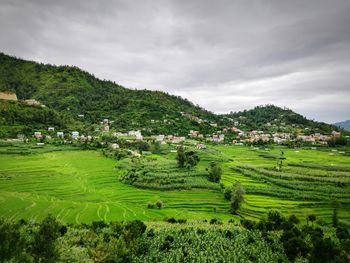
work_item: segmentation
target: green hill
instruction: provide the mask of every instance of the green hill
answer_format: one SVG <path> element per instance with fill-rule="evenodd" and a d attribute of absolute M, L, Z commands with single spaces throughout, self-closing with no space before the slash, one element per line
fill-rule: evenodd
<path fill-rule="evenodd" d="M 0 53 L 0 91 L 11 91 L 15 92 L 19 100 L 34 99 L 47 106 L 43 109 L 39 108 L 33 109 L 20 103 L 6 103 L 0 99 L 2 113 L 1 125 L 10 131 L 9 126 L 17 126 L 39 128 L 49 125 L 55 125 L 59 127 L 73 127 L 82 131 L 90 131 L 94 129 L 92 125 L 100 123 L 103 119 L 107 118 L 112 121 L 112 128 L 123 131 L 134 129 L 142 130 L 144 135 L 157 134 L 166 134 L 187 135 L 190 130 L 197 130 L 204 134 L 210 134 L 221 128 L 233 126 L 234 121 L 239 121 L 241 129 L 248 130 L 261 129 L 267 131 L 283 131 L 292 132 L 299 129 L 309 132 L 329 133 L 333 130 L 338 130 L 335 126 L 310 120 L 286 108 L 282 109 L 273 105 L 259 106 L 249 110 L 222 115 L 217 115 L 193 104 L 188 100 L 159 91 L 139 90 L 128 89 L 111 81 L 100 80 L 93 75 L 76 67 L 68 66 L 56 66 L 28 61 Z M 57 117 L 37 119 L 35 111 L 41 115 L 50 114 Z M 217 123 L 217 128 L 212 127 L 211 123 Z M 10 115 L 18 117 L 15 121 Z M 27 112 L 29 116 L 25 116 Z"/>
<path fill-rule="evenodd" d="M 19 100 L 35 99 L 44 104 L 49 108 L 57 110 L 63 115 L 70 117 L 76 120 L 82 120 L 77 115 L 84 115 L 83 121 L 86 126 L 99 122 L 106 117 L 115 122 L 111 125 L 123 129 L 143 129 L 145 133 L 157 133 L 186 135 L 190 129 L 199 130 L 205 133 L 213 131 L 210 122 L 220 121 L 218 116 L 197 106 L 185 99 L 159 91 L 139 90 L 133 90 L 125 88 L 111 81 L 100 80 L 88 73 L 76 67 L 66 66 L 55 66 L 23 60 L 0 53 L 0 91 L 15 91 Z M 182 116 L 181 111 L 204 120 L 200 123 L 192 118 Z"/>
<path fill-rule="evenodd" d="M 232 112 L 225 116 L 229 118 L 233 121 L 239 122 L 240 128 L 247 130 L 261 130 L 275 132 L 284 132 L 291 131 L 302 130 L 306 133 L 311 133 L 318 132 L 326 134 L 330 133 L 334 130 L 339 130 L 339 128 L 332 125 L 321 122 L 310 120 L 299 114 L 287 108 L 282 108 L 272 105 L 266 105 L 262 106 L 258 106 L 250 110 L 246 110 L 239 112 Z"/>
<path fill-rule="evenodd" d="M 39 106 L 29 106 L 24 103 L 11 101 L 6 101 L 0 100 L 0 138 L 4 138 L 15 137 L 19 134 L 31 135 L 34 130 L 38 130 L 42 131 L 47 130 L 51 126 L 57 129 L 66 129 L 70 127 L 77 129 L 78 127 L 82 127 L 82 124 L 77 121 L 73 121 L 73 119 L 68 116 L 64 115 L 53 109 L 47 108 L 48 107 L 43 108 Z"/>

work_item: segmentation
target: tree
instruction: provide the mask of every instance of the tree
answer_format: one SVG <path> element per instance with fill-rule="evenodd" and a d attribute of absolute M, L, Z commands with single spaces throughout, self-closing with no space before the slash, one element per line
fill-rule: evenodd
<path fill-rule="evenodd" d="M 221 176 L 223 172 L 223 170 L 221 166 L 216 162 L 211 162 L 210 165 L 209 170 L 209 174 L 208 179 L 213 182 L 217 182 L 217 183 L 221 180 Z"/>
<path fill-rule="evenodd" d="M 338 214 L 339 202 L 337 200 L 333 200 L 331 204 L 333 208 L 332 223 L 333 227 L 337 227 L 338 225 Z"/>
<path fill-rule="evenodd" d="M 178 164 L 179 167 L 182 168 L 187 167 L 185 168 L 189 169 L 197 165 L 200 160 L 199 156 L 193 151 L 185 151 L 183 146 L 180 146 L 177 151 L 177 157 L 176 157 Z"/>
<path fill-rule="evenodd" d="M 187 151 L 189 152 L 185 152 L 185 165 L 187 169 L 191 169 L 193 167 L 197 165 L 200 160 L 199 156 L 193 151 Z"/>
<path fill-rule="evenodd" d="M 24 242 L 23 238 L 21 238 L 20 225 L 4 221 L 3 219 L 0 219 L 0 244 L 1 242 L 0 249 L 0 260 L 6 262 L 12 258 L 17 256 L 21 253 L 24 248 L 25 243 Z"/>
<path fill-rule="evenodd" d="M 267 218 L 269 226 L 271 229 L 272 230 L 276 230 L 281 229 L 283 222 L 285 222 L 285 220 L 284 218 L 279 211 L 275 210 L 272 210 L 268 212 L 268 214 Z"/>
<path fill-rule="evenodd" d="M 227 200 L 231 200 L 232 194 L 232 190 L 233 192 L 232 186 L 230 187 L 226 187 L 224 191 L 224 198 Z"/>
<path fill-rule="evenodd" d="M 244 200 L 244 196 L 245 192 L 240 183 L 238 182 L 237 182 L 234 189 L 232 193 L 231 200 L 231 213 L 233 214 L 237 214 L 237 212 L 240 208 Z"/>
<path fill-rule="evenodd" d="M 152 149 L 152 153 L 160 153 L 161 151 L 161 145 L 159 141 L 157 141 L 151 146 L 153 146 Z"/>
<path fill-rule="evenodd" d="M 176 157 L 178 164 L 179 167 L 181 168 L 185 167 L 186 157 L 184 148 L 182 145 L 178 148 L 177 153 L 177 157 Z"/>
<path fill-rule="evenodd" d="M 58 259 L 59 255 L 56 245 L 56 240 L 60 235 L 59 228 L 60 230 L 60 225 L 53 216 L 49 215 L 42 221 L 39 230 L 35 235 L 34 238 L 33 248 L 33 252 L 36 262 L 54 262 Z"/>
<path fill-rule="evenodd" d="M 294 224 L 299 224 L 300 220 L 295 216 L 297 215 L 292 214 L 288 219 L 288 221 Z"/>
<path fill-rule="evenodd" d="M 156 205 L 158 209 L 162 208 L 163 204 L 161 200 L 157 200 Z"/>
<path fill-rule="evenodd" d="M 312 223 L 313 226 L 313 223 L 316 219 L 316 215 L 314 214 L 309 214 L 307 217 L 307 224 L 310 220 Z"/>

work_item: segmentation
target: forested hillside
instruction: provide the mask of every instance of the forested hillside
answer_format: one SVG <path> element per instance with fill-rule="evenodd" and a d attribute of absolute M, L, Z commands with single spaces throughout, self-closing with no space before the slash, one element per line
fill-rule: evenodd
<path fill-rule="evenodd" d="M 31 106 L 22 103 L 10 101 L 0 101 L 0 138 L 4 138 L 15 137 L 19 134 L 23 134 L 27 135 L 31 134 L 35 130 L 47 130 L 48 126 L 56 127 L 58 129 L 65 129 L 69 127 L 74 127 L 76 128 L 83 125 L 77 121 L 73 121 L 73 119 L 56 111 L 56 110 L 45 107 L 44 108 Z"/>
<path fill-rule="evenodd" d="M 82 123 L 84 128 L 89 130 L 92 124 L 98 123 L 103 119 L 107 118 L 112 121 L 112 127 L 121 130 L 140 129 L 145 134 L 168 134 L 187 135 L 190 130 L 197 130 L 203 134 L 210 134 L 218 129 L 232 126 L 234 121 L 239 122 L 240 128 L 244 130 L 260 129 L 273 132 L 278 131 L 296 131 L 300 129 L 307 132 L 314 132 L 329 133 L 333 130 L 338 130 L 335 126 L 310 120 L 288 109 L 284 109 L 271 105 L 259 106 L 249 110 L 222 115 L 217 115 L 195 105 L 188 100 L 159 91 L 139 90 L 133 90 L 125 88 L 111 81 L 99 80 L 95 76 L 76 67 L 68 66 L 55 66 L 23 60 L 0 53 L 0 91 L 10 91 L 15 92 L 19 100 L 34 99 L 47 106 L 46 111 L 53 110 L 58 111 L 61 117 L 61 127 L 69 119 Z M 24 117 L 27 107 L 15 106 L 2 105 L 2 115 L 12 115 L 6 109 L 23 111 L 16 114 Z M 44 122 L 28 117 L 26 122 L 15 120 L 21 125 L 29 124 L 35 127 L 40 127 Z M 2 119 L 2 126 L 11 125 L 7 117 Z"/>
<path fill-rule="evenodd" d="M 264 106 L 258 106 L 253 109 L 249 110 L 245 110 L 240 112 L 232 112 L 226 116 L 230 118 L 235 121 L 239 122 L 241 127 L 244 129 L 257 129 L 275 131 L 299 130 L 302 129 L 304 133 L 306 128 L 308 133 L 319 132 L 327 134 L 332 133 L 332 130 L 340 130 L 333 125 L 328 124 L 321 122 L 310 120 L 299 114 L 294 112 L 291 110 L 286 108 L 282 108 L 272 105 L 266 105 Z"/>
<path fill-rule="evenodd" d="M 114 121 L 113 125 L 118 128 L 137 129 L 148 128 L 149 132 L 169 134 L 173 132 L 184 135 L 191 129 L 210 131 L 209 121 L 217 122 L 219 117 L 214 114 L 203 109 L 180 97 L 170 95 L 163 92 L 143 90 L 130 90 L 110 81 L 103 81 L 96 78 L 92 75 L 76 67 L 66 66 L 56 66 L 41 64 L 12 57 L 0 53 L 0 91 L 15 91 L 19 100 L 30 99 L 36 99 L 47 106 L 75 119 L 79 119 L 78 115 L 84 115 L 83 120 L 87 125 L 100 122 L 104 117 Z M 201 124 L 188 118 L 183 118 L 180 112 L 186 112 L 207 121 Z"/>

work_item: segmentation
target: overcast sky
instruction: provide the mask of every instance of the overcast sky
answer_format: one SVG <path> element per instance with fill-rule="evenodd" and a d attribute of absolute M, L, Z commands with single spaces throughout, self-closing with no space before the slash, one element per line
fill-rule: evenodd
<path fill-rule="evenodd" d="M 0 51 L 23 58 L 53 64 L 76 65 L 102 79 L 112 80 L 129 88 L 160 90 L 185 97 L 197 104 L 216 113 L 226 113 L 251 108 L 255 106 L 270 103 L 290 108 L 313 119 L 329 122 L 350 119 L 350 0 L 344 0 L 196 0 L 171 1 L 163 0 L 126 0 L 122 1 L 58 0 L 0 0 Z"/>

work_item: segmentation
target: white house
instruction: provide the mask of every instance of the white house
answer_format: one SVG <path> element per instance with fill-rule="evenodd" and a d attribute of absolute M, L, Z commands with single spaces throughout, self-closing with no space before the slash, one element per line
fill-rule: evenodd
<path fill-rule="evenodd" d="M 48 131 L 54 131 L 56 129 L 53 127 L 48 127 Z"/>
<path fill-rule="evenodd" d="M 72 134 L 72 138 L 75 139 L 79 137 L 79 132 L 77 131 L 73 131 Z"/>
<path fill-rule="evenodd" d="M 34 133 L 34 137 L 38 139 L 42 138 L 42 133 L 38 131 L 37 131 L 35 132 Z"/>
<path fill-rule="evenodd" d="M 113 148 L 114 150 L 119 148 L 119 145 L 117 143 L 113 143 L 111 146 L 112 150 Z"/>
<path fill-rule="evenodd" d="M 62 138 L 64 137 L 64 133 L 62 132 L 57 132 L 56 135 L 57 137 Z"/>

